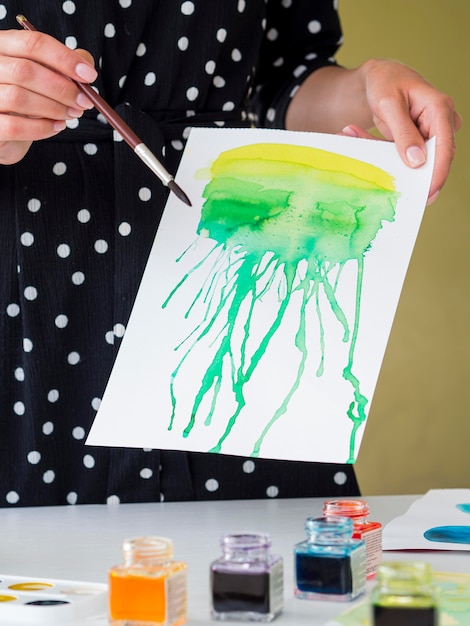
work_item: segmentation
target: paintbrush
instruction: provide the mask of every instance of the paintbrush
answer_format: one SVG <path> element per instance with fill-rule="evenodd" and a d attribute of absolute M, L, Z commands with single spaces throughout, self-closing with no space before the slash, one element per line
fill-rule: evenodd
<path fill-rule="evenodd" d="M 102 97 L 95 91 L 91 85 L 81 83 L 71 79 L 82 92 L 86 95 L 96 108 L 105 118 L 115 130 L 119 133 L 134 152 L 149 168 L 160 180 L 167 187 L 182 201 L 191 207 L 191 202 L 185 193 L 174 180 L 174 178 L 151 151 Z M 18 23 L 26 30 L 33 31 L 38 31 L 27 19 L 24 15 L 17 15 L 16 18 Z"/>

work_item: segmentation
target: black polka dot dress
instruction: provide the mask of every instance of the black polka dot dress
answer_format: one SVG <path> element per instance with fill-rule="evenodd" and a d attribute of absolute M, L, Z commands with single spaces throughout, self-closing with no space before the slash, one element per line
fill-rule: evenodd
<path fill-rule="evenodd" d="M 52 140 L 37 142 L 19 164 L 0 168 L 0 506 L 18 506 L 211 499 L 355 495 L 358 490 L 352 466 L 261 460 L 202 453 L 87 447 L 84 442 L 94 418 L 122 338 L 168 192 L 94 109 L 68 125 L 67 129 Z M 190 126 L 282 126 L 287 105 L 304 76 L 331 62 L 341 36 L 335 0 L 35 0 L 21 9 L 38 29 L 51 34 L 72 48 L 85 48 L 93 54 L 99 70 L 98 90 L 172 172 L 176 171 Z M 17 2 L 0 0 L 0 29 L 16 29 Z"/>

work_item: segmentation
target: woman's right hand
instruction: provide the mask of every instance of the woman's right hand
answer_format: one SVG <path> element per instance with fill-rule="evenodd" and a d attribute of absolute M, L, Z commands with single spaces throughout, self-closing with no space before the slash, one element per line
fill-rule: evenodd
<path fill-rule="evenodd" d="M 96 79 L 97 73 L 93 66 L 91 55 L 85 51 L 71 50 L 53 38 L 43 33 L 19 30 L 0 31 L 0 164 L 6 165 L 18 162 L 26 155 L 33 141 L 49 138 L 65 129 L 67 120 L 80 117 L 85 109 L 92 108 L 92 103 L 70 79 L 89 84 Z"/>

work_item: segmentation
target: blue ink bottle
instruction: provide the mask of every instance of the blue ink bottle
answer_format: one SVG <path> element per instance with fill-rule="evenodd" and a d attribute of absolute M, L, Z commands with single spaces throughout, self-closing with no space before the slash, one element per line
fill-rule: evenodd
<path fill-rule="evenodd" d="M 338 516 L 318 517 L 307 517 L 305 524 L 307 540 L 294 546 L 296 584 L 295 589 L 295 596 L 301 599 L 316 600 L 349 601 L 364 593 L 366 582 L 366 555 L 365 542 L 361 539 L 353 539 L 353 523 L 350 518 Z"/>
<path fill-rule="evenodd" d="M 282 612 L 284 599 L 283 580 L 283 558 L 270 553 L 271 539 L 266 533 L 236 533 L 224 535 L 221 540 L 223 556 L 211 564 L 210 570 L 212 605 L 211 615 L 213 619 L 224 621 L 246 621 L 269 622 Z"/>
<path fill-rule="evenodd" d="M 431 567 L 427 563 L 417 562 L 386 562 L 377 567 L 377 583 L 371 593 L 372 626 L 437 626 L 438 622 L 437 597 L 433 583 Z"/>

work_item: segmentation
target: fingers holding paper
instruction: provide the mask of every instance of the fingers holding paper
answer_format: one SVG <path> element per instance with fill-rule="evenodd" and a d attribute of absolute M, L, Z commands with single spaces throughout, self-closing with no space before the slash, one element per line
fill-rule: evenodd
<path fill-rule="evenodd" d="M 377 128 L 384 138 L 394 142 L 403 161 L 410 167 L 420 167 L 426 160 L 425 140 L 436 136 L 436 152 L 434 169 L 429 196 L 429 202 L 433 201 L 446 181 L 455 152 L 455 135 L 462 123 L 451 98 L 434 87 L 414 70 L 398 62 L 384 59 L 367 61 L 358 68 L 350 70 L 339 67 L 325 67 L 311 74 L 301 86 L 288 109 L 286 121 L 290 129 L 332 132 L 364 137 L 371 137 L 366 129 Z"/>
<path fill-rule="evenodd" d="M 429 202 L 433 201 L 446 181 L 455 152 L 455 135 L 463 122 L 455 110 L 453 99 L 435 88 L 416 72 L 410 68 L 394 61 L 374 61 L 366 63 L 366 98 L 372 114 L 374 125 L 386 139 L 394 141 L 398 151 L 404 162 L 411 167 L 420 167 L 426 160 L 425 140 L 436 136 L 436 157 L 429 197 Z"/>

